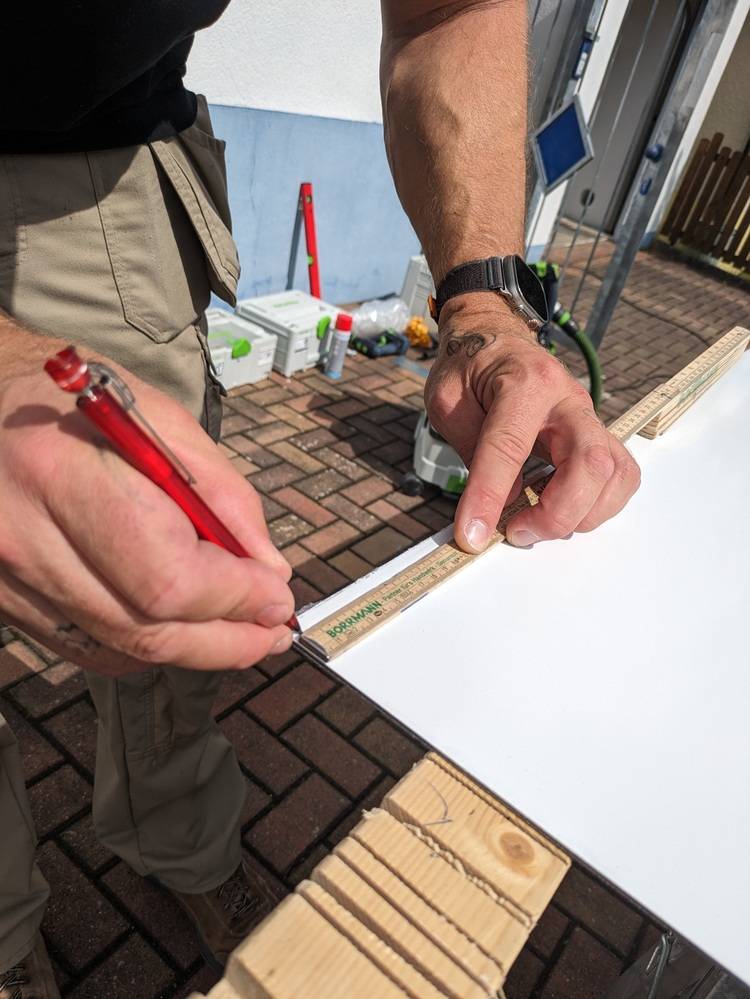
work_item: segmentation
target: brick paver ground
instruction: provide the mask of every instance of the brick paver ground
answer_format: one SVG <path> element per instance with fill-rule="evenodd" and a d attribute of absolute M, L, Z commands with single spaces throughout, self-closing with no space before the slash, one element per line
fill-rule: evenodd
<path fill-rule="evenodd" d="M 343 379 L 334 384 L 313 370 L 287 381 L 279 375 L 228 398 L 222 447 L 240 472 L 262 493 L 271 533 L 295 569 L 293 585 L 299 606 L 329 594 L 451 521 L 454 505 L 432 492 L 415 499 L 397 490 L 400 475 L 410 467 L 412 432 L 421 407 L 425 368 L 411 358 L 402 363 L 348 358 Z M 0 706 L 19 737 L 40 844 L 39 859 L 53 892 L 43 927 L 64 994 L 80 999 L 146 999 L 185 996 L 195 989 L 207 990 L 214 979 L 201 962 L 187 921 L 173 902 L 96 844 L 90 814 L 96 720 L 82 677 L 77 669 L 4 628 L 0 653 Z M 248 782 L 243 837 L 249 856 L 283 894 L 291 889 L 422 754 L 425 748 L 354 691 L 290 653 L 228 677 L 216 705 L 216 718 L 236 749 Z M 611 418 L 682 366 L 731 325 L 750 320 L 746 291 L 654 254 L 640 254 L 604 344 L 602 358 L 607 377 L 603 416 Z M 634 957 L 656 940 L 659 931 L 643 913 L 588 872 L 574 866 L 512 970 L 507 987 L 508 999 L 598 999 Z M 592 276 L 576 310 L 583 321 L 596 287 Z M 605 252 L 595 261 L 594 274 L 604 272 Z M 565 351 L 565 360 L 577 370 L 577 358 Z"/>

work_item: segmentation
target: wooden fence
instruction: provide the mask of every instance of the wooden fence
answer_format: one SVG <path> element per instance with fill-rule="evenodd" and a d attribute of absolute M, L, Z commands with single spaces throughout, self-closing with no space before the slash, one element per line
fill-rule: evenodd
<path fill-rule="evenodd" d="M 722 147 L 723 133 L 716 133 L 711 140 L 705 138 L 701 140 L 690 163 L 664 223 L 662 234 L 672 245 L 677 243 L 745 271 L 750 271 L 750 155 Z"/>

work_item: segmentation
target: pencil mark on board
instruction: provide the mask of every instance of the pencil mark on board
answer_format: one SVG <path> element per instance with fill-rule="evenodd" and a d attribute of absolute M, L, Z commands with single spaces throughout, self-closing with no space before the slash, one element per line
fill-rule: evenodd
<path fill-rule="evenodd" d="M 440 819 L 438 819 L 423 823 L 424 827 L 451 823 L 453 821 L 448 812 L 448 804 L 444 796 L 435 786 L 430 780 L 428 783 L 440 800 L 443 806 L 443 814 Z"/>

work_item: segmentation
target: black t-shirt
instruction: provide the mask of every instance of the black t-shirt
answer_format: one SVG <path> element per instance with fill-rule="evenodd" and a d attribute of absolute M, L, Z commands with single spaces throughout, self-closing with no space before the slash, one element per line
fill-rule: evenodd
<path fill-rule="evenodd" d="M 0 152 L 49 152 L 78 151 L 127 146 L 173 135 L 191 125 L 196 115 L 196 97 L 184 87 L 182 80 L 194 32 L 215 22 L 230 0 L 0 0 Z"/>

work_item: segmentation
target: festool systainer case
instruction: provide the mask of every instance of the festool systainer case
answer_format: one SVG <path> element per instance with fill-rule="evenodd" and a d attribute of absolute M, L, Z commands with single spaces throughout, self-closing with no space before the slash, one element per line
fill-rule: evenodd
<path fill-rule="evenodd" d="M 209 349 L 216 374 L 226 390 L 242 385 L 251 384 L 262 380 L 270 375 L 277 344 L 277 337 L 258 325 L 219 308 L 211 308 L 206 311 Z"/>
<path fill-rule="evenodd" d="M 433 484 L 449 495 L 458 496 L 463 492 L 468 478 L 468 470 L 457 453 L 439 433 L 430 425 L 426 412 L 422 411 L 415 429 L 414 472 L 424 482 Z"/>
<path fill-rule="evenodd" d="M 322 360 L 327 352 L 332 327 L 340 310 L 298 290 L 291 290 L 242 300 L 237 304 L 236 311 L 238 315 L 255 323 L 277 336 L 277 346 L 273 368 L 288 377 L 297 371 L 307 369 Z"/>
<path fill-rule="evenodd" d="M 400 297 L 407 305 L 412 316 L 429 317 L 428 305 L 428 297 L 435 294 L 435 286 L 424 255 L 419 254 L 410 258 Z"/>

